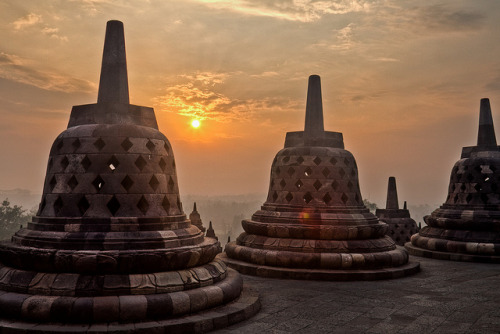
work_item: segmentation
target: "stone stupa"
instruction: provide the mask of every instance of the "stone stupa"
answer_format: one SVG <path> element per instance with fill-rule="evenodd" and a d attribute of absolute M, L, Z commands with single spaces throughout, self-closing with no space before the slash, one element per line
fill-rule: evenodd
<path fill-rule="evenodd" d="M 179 195 L 174 156 L 168 139 L 159 131 L 153 109 L 129 104 L 128 85 L 123 24 L 118 21 L 109 21 L 107 25 L 97 104 L 73 106 L 67 129 L 56 138 L 50 152 L 42 198 L 37 215 L 27 227 L 18 231 L 11 240 L 0 243 L 0 332 L 82 332 L 86 331 L 111 332 L 200 332 L 222 327 L 249 317 L 259 310 L 258 298 L 242 291 L 242 277 L 215 257 L 221 248 L 217 240 L 204 237 L 198 227 L 191 225 L 183 211 Z"/>
<path fill-rule="evenodd" d="M 429 215 L 423 218 L 427 225 L 411 238 L 411 242 L 405 245 L 411 254 L 439 259 L 449 260 L 500 263 L 500 148 L 497 144 L 493 123 L 489 99 L 481 99 L 477 145 L 463 148 L 460 160 L 456 162 L 451 172 L 448 195 L 445 203 Z"/>
<path fill-rule="evenodd" d="M 393 239 L 397 245 L 403 246 L 406 242 L 410 241 L 411 236 L 418 231 L 418 227 L 415 221 L 410 217 L 410 213 L 406 206 L 406 200 L 404 203 L 404 208 L 400 210 L 399 205 L 395 177 L 389 177 L 388 184 L 387 200 L 385 209 L 377 209 L 375 213 L 379 220 L 388 224 L 389 227 L 387 235 Z"/>
<path fill-rule="evenodd" d="M 359 188 L 357 167 L 353 155 L 344 149 L 342 133 L 324 131 L 320 76 L 311 75 L 309 81 L 304 131 L 286 133 L 285 148 L 278 152 L 272 164 L 269 192 L 265 204 L 250 219 L 241 221 L 244 231 L 235 242 L 227 243 L 224 254 L 218 255 L 230 266 L 245 274 L 281 278 L 325 280 L 365 280 L 384 279 L 400 277 L 418 272 L 419 263 L 408 263 L 408 254 L 403 248 L 397 248 L 393 240 L 386 235 L 388 225 L 380 222 L 364 205 Z"/>
<path fill-rule="evenodd" d="M 197 210 L 197 207 L 196 202 L 194 202 L 193 209 L 189 216 L 189 221 L 190 219 L 191 224 L 197 227 L 204 233 L 206 230 L 206 229 L 203 225 L 200 214 L 199 213 Z"/>

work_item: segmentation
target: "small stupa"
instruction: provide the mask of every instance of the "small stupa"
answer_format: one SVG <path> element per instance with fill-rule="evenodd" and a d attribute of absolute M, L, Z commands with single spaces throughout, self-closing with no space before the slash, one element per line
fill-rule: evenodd
<path fill-rule="evenodd" d="M 489 99 L 485 98 L 480 100 L 479 128 L 478 133 L 477 146 L 463 147 L 461 156 L 452 169 L 446 202 L 439 208 L 423 219 L 427 225 L 411 238 L 411 242 L 405 245 L 411 254 L 439 259 L 463 261 L 486 262 L 500 262 L 500 148 L 497 144 Z"/>
<path fill-rule="evenodd" d="M 209 228 L 208 228 L 206 233 L 206 237 L 213 238 L 217 240 L 218 240 L 218 237 L 216 235 L 212 225 L 212 223 L 210 220 L 209 224 Z"/>
<path fill-rule="evenodd" d="M 219 241 L 205 237 L 198 227 L 191 225 L 182 209 L 172 148 L 167 138 L 159 131 L 153 109 L 129 104 L 128 86 L 123 25 L 120 21 L 108 21 L 107 26 L 97 104 L 73 106 L 67 129 L 56 138 L 50 152 L 42 198 L 36 217 L 8 241 L 0 242 L 0 332 L 44 333 L 71 332 L 155 333 L 160 332 L 202 332 L 225 326 L 253 315 L 259 308 L 258 298 L 242 291 L 242 276 L 215 258 L 220 248 Z"/>
<path fill-rule="evenodd" d="M 406 206 L 406 200 L 404 203 L 404 208 L 400 210 L 399 205 L 395 177 L 389 177 L 386 207 L 385 209 L 377 209 L 375 213 L 379 220 L 388 224 L 389 227 L 387 235 L 393 239 L 397 245 L 404 246 L 405 243 L 409 241 L 411 236 L 418 231 L 418 227 L 415 221 L 410 217 L 410 213 Z"/>
<path fill-rule="evenodd" d="M 244 231 L 235 242 L 227 243 L 224 254 L 218 255 L 230 266 L 245 274 L 281 278 L 327 280 L 366 280 L 394 278 L 416 273 L 419 269 L 419 263 L 409 263 L 408 253 L 403 249 L 397 247 L 392 239 L 386 235 L 388 225 L 379 221 L 364 205 L 359 188 L 357 167 L 353 155 L 344 149 L 342 133 L 324 131 L 320 76 L 312 75 L 309 79 L 304 131 L 286 133 L 285 148 L 278 152 L 272 164 L 270 186 L 266 202 L 250 219 L 241 221 Z"/>
<path fill-rule="evenodd" d="M 199 213 L 197 210 L 197 207 L 196 202 L 194 202 L 193 211 L 190 213 L 189 218 L 191 222 L 191 224 L 197 227 L 204 233 L 206 230 L 206 229 L 203 225 L 200 214 Z"/>

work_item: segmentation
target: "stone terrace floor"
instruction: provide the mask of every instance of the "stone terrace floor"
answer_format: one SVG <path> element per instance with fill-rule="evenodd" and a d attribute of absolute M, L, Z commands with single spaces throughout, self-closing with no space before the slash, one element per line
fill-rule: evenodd
<path fill-rule="evenodd" d="M 379 281 L 334 282 L 269 279 L 244 275 L 245 287 L 260 293 L 262 307 L 260 312 L 250 319 L 214 333 L 393 333 L 500 333 L 500 264 L 488 264 L 444 261 L 410 256 L 411 261 L 420 261 L 421 272 L 407 278 Z"/>

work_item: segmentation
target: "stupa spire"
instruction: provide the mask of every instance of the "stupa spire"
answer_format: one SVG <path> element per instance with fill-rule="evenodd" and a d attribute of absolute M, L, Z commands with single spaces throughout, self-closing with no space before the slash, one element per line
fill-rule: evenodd
<path fill-rule="evenodd" d="M 103 54 L 98 96 L 98 103 L 116 103 L 129 104 L 129 95 L 125 45 L 123 22 L 112 20 L 107 22 Z"/>
<path fill-rule="evenodd" d="M 324 132 L 323 109 L 322 105 L 321 84 L 320 77 L 317 75 L 310 75 L 308 83 L 308 87 L 306 107 L 305 125 L 304 130 L 305 136 L 309 137 L 313 137 L 322 136 Z"/>
<path fill-rule="evenodd" d="M 399 209 L 398 198 L 397 194 L 396 181 L 395 177 L 389 177 L 388 185 L 388 189 L 386 205 L 386 209 Z"/>
<path fill-rule="evenodd" d="M 482 98 L 480 104 L 480 109 L 479 126 L 478 135 L 477 146 L 484 146 L 488 147 L 497 146 L 496 138 L 494 128 L 491 111 L 490 103 L 488 98 Z"/>

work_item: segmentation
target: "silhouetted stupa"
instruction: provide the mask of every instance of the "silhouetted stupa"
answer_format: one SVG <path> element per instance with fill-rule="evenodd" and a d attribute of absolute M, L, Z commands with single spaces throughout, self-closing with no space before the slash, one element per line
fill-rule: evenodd
<path fill-rule="evenodd" d="M 411 242 L 405 245 L 411 254 L 449 260 L 487 262 L 500 262 L 500 149 L 497 145 L 489 99 L 481 99 L 480 106 L 479 127 L 477 145 L 463 148 L 460 160 L 455 163 L 451 173 L 448 195 L 445 203 L 430 215 L 423 217 L 428 226 L 422 228 L 419 233 L 412 236 Z"/>
<path fill-rule="evenodd" d="M 197 227 L 204 233 L 206 230 L 206 229 L 203 225 L 200 214 L 199 213 L 197 210 L 196 202 L 194 202 L 193 211 L 190 213 L 189 218 L 191 222 L 191 224 L 196 226 Z"/>
<path fill-rule="evenodd" d="M 160 332 L 172 330 L 183 332 L 199 332 L 225 326 L 253 315 L 260 308 L 256 296 L 243 297 L 241 276 L 215 257 L 221 248 L 217 240 L 204 237 L 199 228 L 190 224 L 183 212 L 179 196 L 174 156 L 169 141 L 158 129 L 153 109 L 129 104 L 123 23 L 117 21 L 108 21 L 97 104 L 73 106 L 68 128 L 59 135 L 51 148 L 42 199 L 37 215 L 27 228 L 19 230 L 9 242 L 0 242 L 0 332 L 72 332 L 76 331 L 123 332 Z"/>
<path fill-rule="evenodd" d="M 406 242 L 410 241 L 411 236 L 418 231 L 418 227 L 415 222 L 410 216 L 409 210 L 406 207 L 406 201 L 403 209 L 399 209 L 399 207 L 395 177 L 389 177 L 387 199 L 385 209 L 376 209 L 376 215 L 380 221 L 387 223 L 389 227 L 387 235 L 393 239 L 397 245 L 403 246 Z"/>
<path fill-rule="evenodd" d="M 357 166 L 353 155 L 344 149 L 342 133 L 324 131 L 320 76 L 314 75 L 309 78 L 309 83 L 304 131 L 287 133 L 284 149 L 277 153 L 271 168 L 271 181 L 267 200 L 259 211 L 255 212 L 251 219 L 242 221 L 244 232 L 234 241 L 226 245 L 224 254 L 219 255 L 227 264 L 243 273 L 268 277 L 300 279 L 344 280 L 364 280 L 393 278 L 415 273 L 419 270 L 419 263 L 408 263 L 408 254 L 403 248 L 397 248 L 391 237 L 385 236 L 388 226 L 380 221 L 365 207 L 359 190 Z"/>

